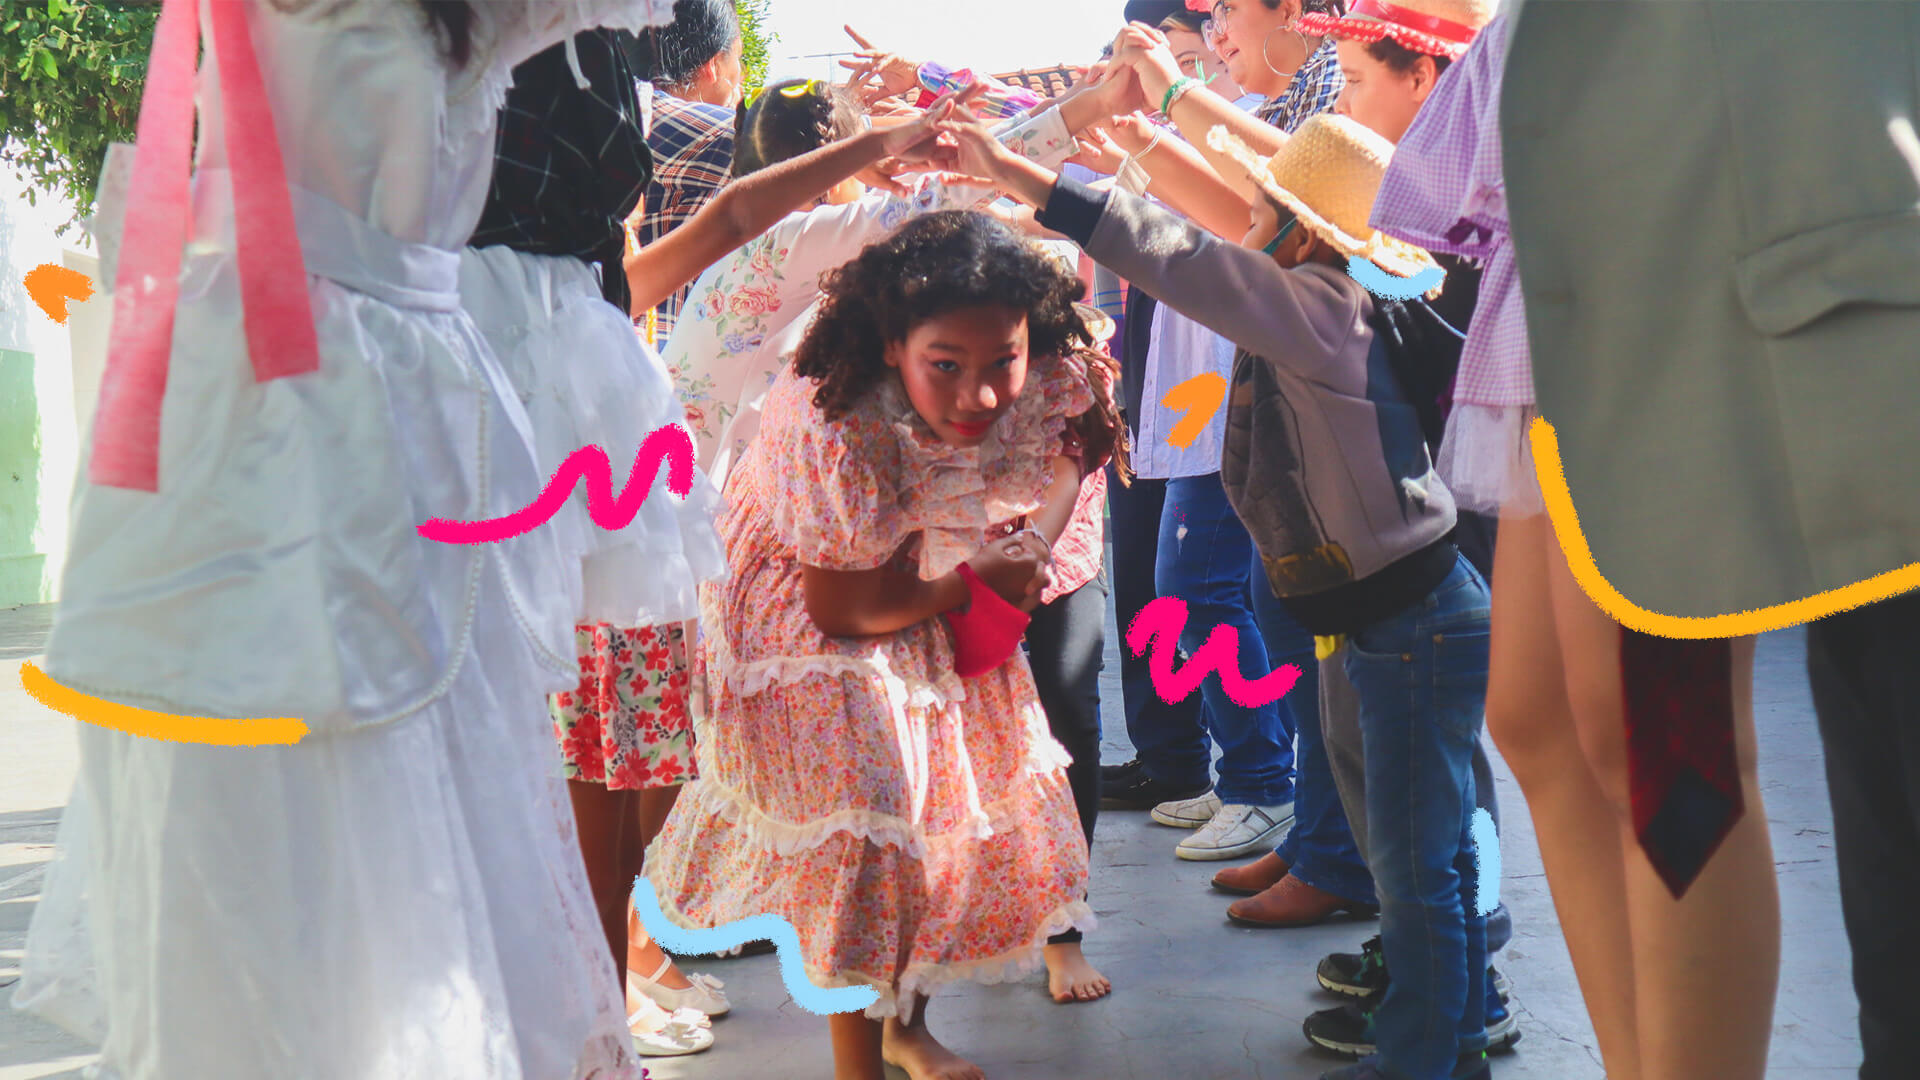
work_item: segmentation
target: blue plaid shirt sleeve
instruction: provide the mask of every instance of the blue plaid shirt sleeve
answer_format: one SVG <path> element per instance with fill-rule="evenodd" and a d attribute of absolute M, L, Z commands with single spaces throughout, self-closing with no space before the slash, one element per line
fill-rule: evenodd
<path fill-rule="evenodd" d="M 1334 39 L 1329 37 L 1299 68 L 1284 91 L 1255 110 L 1255 115 L 1263 121 L 1290 134 L 1312 116 L 1331 111 L 1345 87 L 1345 77 L 1339 65 Z"/>

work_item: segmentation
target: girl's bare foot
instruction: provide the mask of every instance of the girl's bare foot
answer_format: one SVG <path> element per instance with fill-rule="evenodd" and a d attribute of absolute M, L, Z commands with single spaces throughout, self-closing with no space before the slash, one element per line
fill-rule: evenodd
<path fill-rule="evenodd" d="M 893 1018 L 885 1020 L 882 1044 L 882 1054 L 885 1061 L 906 1071 L 912 1080 L 985 1080 L 985 1073 L 977 1066 L 961 1058 L 934 1039 L 924 1023 L 923 1013 L 913 1025 L 903 1025 Z"/>
<path fill-rule="evenodd" d="M 1109 994 L 1112 988 L 1110 980 L 1095 969 L 1085 957 L 1079 942 L 1046 945 L 1043 951 L 1048 974 L 1049 992 L 1056 1003 L 1086 1002 L 1097 1000 Z"/>

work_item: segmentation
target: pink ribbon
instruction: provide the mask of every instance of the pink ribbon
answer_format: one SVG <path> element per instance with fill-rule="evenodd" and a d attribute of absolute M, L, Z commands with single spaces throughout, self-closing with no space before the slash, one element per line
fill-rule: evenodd
<path fill-rule="evenodd" d="M 191 147 L 194 118 L 195 56 L 201 32 L 198 0 L 164 0 L 156 30 L 136 133 L 136 148 L 116 279 L 114 320 L 98 409 L 89 479 L 98 485 L 157 492 L 161 413 L 169 367 L 183 249 L 189 234 Z M 213 0 L 209 5 L 212 40 L 217 55 L 226 147 L 233 177 L 236 250 L 248 351 L 256 382 L 318 370 L 318 347 L 289 190 L 270 105 L 241 0 Z"/>

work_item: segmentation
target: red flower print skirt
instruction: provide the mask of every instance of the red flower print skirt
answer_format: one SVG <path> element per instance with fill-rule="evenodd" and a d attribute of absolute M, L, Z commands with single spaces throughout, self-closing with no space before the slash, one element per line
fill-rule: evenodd
<path fill-rule="evenodd" d="M 602 622 L 576 626 L 581 681 L 574 691 L 552 695 L 550 707 L 568 779 L 603 783 L 616 790 L 671 787 L 695 778 L 694 739 L 688 706 L 689 675 L 684 634 L 679 625 L 623 628 Z"/>

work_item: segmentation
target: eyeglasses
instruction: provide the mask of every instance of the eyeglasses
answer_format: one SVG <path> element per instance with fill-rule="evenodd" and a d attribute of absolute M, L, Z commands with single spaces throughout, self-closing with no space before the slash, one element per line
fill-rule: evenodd
<path fill-rule="evenodd" d="M 1210 17 L 1202 22 L 1201 29 L 1202 40 L 1211 48 L 1217 48 L 1218 44 L 1226 40 L 1227 26 L 1231 14 L 1225 2 L 1214 4 Z"/>

